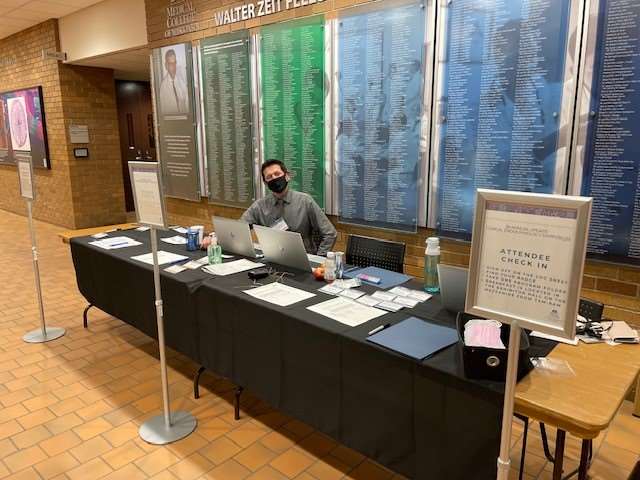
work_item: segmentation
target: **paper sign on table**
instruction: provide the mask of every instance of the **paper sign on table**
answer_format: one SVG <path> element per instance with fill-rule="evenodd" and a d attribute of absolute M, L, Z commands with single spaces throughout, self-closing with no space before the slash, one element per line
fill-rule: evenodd
<path fill-rule="evenodd" d="M 243 291 L 247 294 L 264 301 L 284 307 L 291 305 L 315 296 L 315 294 L 307 291 L 285 285 L 281 283 L 275 282 L 263 286 Z"/>
<path fill-rule="evenodd" d="M 355 301 L 342 297 L 338 297 L 306 308 L 309 310 L 349 326 L 354 327 L 385 314 L 384 311 L 358 303 Z"/>

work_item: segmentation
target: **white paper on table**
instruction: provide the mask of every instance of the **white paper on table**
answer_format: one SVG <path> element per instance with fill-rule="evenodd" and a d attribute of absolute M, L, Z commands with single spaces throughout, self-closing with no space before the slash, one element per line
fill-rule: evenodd
<path fill-rule="evenodd" d="M 202 266 L 205 265 L 207 265 L 209 262 L 208 256 L 205 256 L 195 260 L 194 261 Z"/>
<path fill-rule="evenodd" d="M 134 246 L 141 245 L 141 243 L 128 237 L 121 236 L 119 237 L 112 237 L 94 241 L 89 243 L 91 245 L 107 250 L 123 248 Z"/>
<path fill-rule="evenodd" d="M 171 266 L 166 268 L 163 270 L 169 273 L 176 274 L 186 270 L 187 269 L 183 266 L 179 265 L 173 265 Z"/>
<path fill-rule="evenodd" d="M 418 305 L 419 301 L 410 297 L 397 296 L 394 300 L 393 302 L 409 308 L 413 308 Z"/>
<path fill-rule="evenodd" d="M 205 266 L 203 270 L 214 275 L 225 276 L 234 274 L 264 266 L 263 263 L 254 262 L 244 259 L 224 263 Z"/>
<path fill-rule="evenodd" d="M 344 290 L 342 289 L 334 286 L 330 284 L 331 285 L 326 285 L 319 289 L 317 290 L 319 291 L 326 294 L 333 295 L 338 295 Z"/>
<path fill-rule="evenodd" d="M 234 258 L 234 255 L 222 254 L 222 258 L 225 259 L 229 259 Z"/>
<path fill-rule="evenodd" d="M 158 265 L 161 265 L 170 263 L 174 263 L 188 259 L 188 257 L 165 251 L 161 250 L 156 253 L 158 253 Z M 131 257 L 134 260 L 153 265 L 153 256 L 152 252 L 140 255 Z"/>
<path fill-rule="evenodd" d="M 184 267 L 188 269 L 195 270 L 199 269 L 204 266 L 203 265 L 203 264 L 195 260 L 192 260 L 182 265 Z"/>
<path fill-rule="evenodd" d="M 540 338 L 547 339 L 571 345 L 577 345 L 579 340 L 576 336 L 572 339 L 568 339 L 561 337 L 556 336 L 535 331 L 531 332 L 531 336 Z"/>
<path fill-rule="evenodd" d="M 134 230 L 142 232 L 147 231 L 151 228 L 147 226 L 142 226 L 137 228 Z"/>
<path fill-rule="evenodd" d="M 185 234 L 188 232 L 188 229 L 184 227 L 172 227 L 171 229 L 178 233 Z"/>
<path fill-rule="evenodd" d="M 380 308 L 388 311 L 395 312 L 396 312 L 404 308 L 406 308 L 402 305 L 394 302 L 385 301 L 381 301 L 377 306 L 377 308 Z"/>
<path fill-rule="evenodd" d="M 401 297 L 409 298 L 419 302 L 423 302 L 428 300 L 433 296 L 423 291 L 411 289 L 405 287 L 397 286 L 387 292 Z"/>
<path fill-rule="evenodd" d="M 350 279 L 338 279 L 333 282 L 332 285 L 339 288 L 346 289 L 351 288 L 355 288 L 361 286 L 362 284 L 361 280 L 357 278 L 354 278 Z"/>
<path fill-rule="evenodd" d="M 284 307 L 291 305 L 315 296 L 315 294 L 313 293 L 276 282 L 244 291 L 247 294 L 255 298 L 277 305 Z"/>
<path fill-rule="evenodd" d="M 306 308 L 309 310 L 349 326 L 354 327 L 385 314 L 386 312 L 357 302 L 343 297 L 338 297 Z"/>
<path fill-rule="evenodd" d="M 381 301 L 371 296 L 367 295 L 366 295 L 357 299 L 356 301 L 360 303 L 365 305 L 372 306 L 372 307 L 377 305 L 382 302 Z"/>
<path fill-rule="evenodd" d="M 108 235 L 107 233 L 101 232 L 102 233 L 97 233 L 93 235 L 91 235 L 92 238 L 99 239 L 107 237 Z"/>
<path fill-rule="evenodd" d="M 345 289 L 338 294 L 347 298 L 349 298 L 355 300 L 365 295 L 365 292 L 360 290 L 352 289 Z"/>
<path fill-rule="evenodd" d="M 406 297 L 410 295 L 411 290 L 405 287 L 400 286 L 396 286 L 388 291 L 388 292 L 397 296 L 399 296 Z"/>
<path fill-rule="evenodd" d="M 380 290 L 378 290 L 372 294 L 373 297 L 381 301 L 386 302 L 391 302 L 397 297 L 394 294 Z"/>
<path fill-rule="evenodd" d="M 187 240 L 185 237 L 181 236 L 177 235 L 179 236 L 175 236 L 166 238 L 162 238 L 161 241 L 171 244 L 176 245 L 182 245 L 187 244 Z"/>

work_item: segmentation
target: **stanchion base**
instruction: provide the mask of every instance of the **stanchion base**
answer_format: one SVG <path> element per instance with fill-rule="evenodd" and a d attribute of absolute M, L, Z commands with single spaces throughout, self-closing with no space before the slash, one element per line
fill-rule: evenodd
<path fill-rule="evenodd" d="M 197 419 L 188 412 L 180 411 L 171 413 L 172 424 L 168 429 L 166 426 L 164 416 L 160 415 L 151 418 L 139 427 L 139 434 L 142 439 L 148 443 L 156 445 L 162 445 L 174 442 L 188 436 L 195 430 L 197 423 Z"/>
<path fill-rule="evenodd" d="M 46 327 L 45 331 L 47 335 L 43 335 L 41 328 L 27 333 L 23 336 L 23 340 L 28 343 L 42 343 L 54 340 L 59 338 L 65 335 L 66 331 L 64 328 L 58 327 Z"/>

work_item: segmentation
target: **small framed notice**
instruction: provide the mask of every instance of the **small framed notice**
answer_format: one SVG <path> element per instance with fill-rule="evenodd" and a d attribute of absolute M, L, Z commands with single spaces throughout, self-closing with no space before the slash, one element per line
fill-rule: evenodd
<path fill-rule="evenodd" d="M 470 267 L 466 301 L 466 312 L 510 324 L 517 321 L 520 327 L 567 338 L 574 338 L 592 202 L 591 198 L 478 189 L 472 241 Z"/>
<path fill-rule="evenodd" d="M 35 191 L 33 183 L 33 169 L 31 161 L 21 158 L 17 160 L 18 173 L 19 177 L 20 191 L 22 197 L 28 200 L 35 200 Z"/>
<path fill-rule="evenodd" d="M 167 228 L 166 217 L 166 210 L 160 175 L 159 164 L 156 162 L 128 162 L 137 219 L 138 223 L 145 225 L 166 229 Z"/>

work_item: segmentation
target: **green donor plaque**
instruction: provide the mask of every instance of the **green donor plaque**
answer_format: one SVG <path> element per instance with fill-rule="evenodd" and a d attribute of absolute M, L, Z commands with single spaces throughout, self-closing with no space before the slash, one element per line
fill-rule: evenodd
<path fill-rule="evenodd" d="M 247 31 L 242 31 L 205 39 L 201 43 L 201 63 L 203 98 L 205 121 L 204 129 L 206 141 L 209 187 L 208 202 L 240 207 L 247 207 L 254 201 L 253 158 L 253 140 L 251 118 L 251 102 L 249 37 Z"/>
<path fill-rule="evenodd" d="M 264 160 L 277 159 L 283 160 L 292 175 L 292 188 L 310 194 L 320 206 L 324 209 L 324 20 L 321 16 L 264 27 L 261 32 L 261 58 Z"/>

